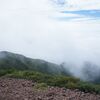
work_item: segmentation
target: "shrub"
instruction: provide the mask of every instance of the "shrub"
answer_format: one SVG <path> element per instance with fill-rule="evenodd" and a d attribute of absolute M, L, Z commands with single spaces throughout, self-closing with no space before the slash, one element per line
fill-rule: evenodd
<path fill-rule="evenodd" d="M 77 84 L 72 82 L 68 82 L 65 87 L 71 89 L 77 89 L 78 87 L 78 85 Z"/>
<path fill-rule="evenodd" d="M 94 84 L 81 81 L 79 79 L 72 77 L 65 76 L 61 75 L 55 75 L 57 76 L 53 75 L 43 74 L 43 73 L 32 71 L 26 71 L 10 70 L 0 70 L 0 76 L 4 76 L 5 75 L 11 77 L 18 78 L 22 78 L 29 79 L 33 80 L 38 83 L 36 86 L 36 88 L 40 88 L 43 87 L 43 88 L 47 86 L 47 85 L 52 86 L 64 87 L 72 89 L 78 89 L 85 92 L 95 92 L 100 94 L 100 85 L 98 84 L 99 85 Z"/>
<path fill-rule="evenodd" d="M 95 85 L 88 83 L 82 82 L 78 84 L 78 88 L 82 91 L 87 92 L 94 92 L 95 90 Z"/>
<path fill-rule="evenodd" d="M 34 89 L 39 90 L 46 90 L 48 86 L 46 83 L 36 83 L 34 87 Z"/>
<path fill-rule="evenodd" d="M 0 77 L 6 75 L 8 73 L 6 71 L 2 70 L 0 70 Z"/>
<path fill-rule="evenodd" d="M 4 70 L 0 70 L 0 76 L 5 76 L 5 75 L 13 73 L 15 70 L 13 69 L 8 69 Z"/>

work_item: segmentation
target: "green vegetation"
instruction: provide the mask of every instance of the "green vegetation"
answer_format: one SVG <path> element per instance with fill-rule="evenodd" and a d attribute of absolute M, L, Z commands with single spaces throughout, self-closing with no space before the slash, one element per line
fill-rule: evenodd
<path fill-rule="evenodd" d="M 29 71 L 31 70 L 40 72 L 48 74 L 57 75 L 63 74 L 64 75 L 71 75 L 68 70 L 67 70 L 62 66 L 52 63 L 42 60 L 38 59 L 33 59 L 26 57 L 22 55 L 17 54 L 4 51 L 2 52 L 0 52 L 0 70 L 5 69 L 3 70 L 9 69 L 24 70 L 29 70 Z"/>
<path fill-rule="evenodd" d="M 100 85 L 90 83 L 84 82 L 79 79 L 72 77 L 61 75 L 56 75 L 44 74 L 39 72 L 33 71 L 27 71 L 11 70 L 0 70 L 0 76 L 4 76 L 4 75 L 8 77 L 17 78 L 21 78 L 30 79 L 38 83 L 37 84 L 35 87 L 37 89 L 41 89 L 39 90 L 44 89 L 46 89 L 48 85 L 49 86 L 53 86 L 64 87 L 70 89 L 78 89 L 85 92 L 94 92 L 100 94 Z"/>
<path fill-rule="evenodd" d="M 43 89 L 47 87 L 48 86 L 54 86 L 63 87 L 71 89 L 78 89 L 85 92 L 95 92 L 100 94 L 100 85 L 98 84 L 92 84 L 88 82 L 84 82 L 79 79 L 72 77 L 71 73 L 64 67 L 64 64 L 59 65 L 44 61 L 44 60 L 37 59 L 33 59 L 25 57 L 25 56 L 12 53 L 3 51 L 5 52 L 0 52 L 0 76 L 4 76 L 17 78 L 21 78 L 30 79 L 36 82 L 37 82 L 36 87 L 38 89 Z M 86 76 L 91 78 L 93 76 L 90 70 L 85 69 L 84 71 L 86 74 Z M 96 83 L 98 79 L 99 81 L 99 73 L 98 76 L 96 81 Z M 88 64 L 85 66 L 89 66 Z"/>
<path fill-rule="evenodd" d="M 84 80 L 94 83 L 99 84 L 100 82 L 100 67 L 98 65 L 94 64 L 91 62 L 86 62 L 85 61 L 84 66 L 82 69 L 82 73 L 84 77 Z"/>
<path fill-rule="evenodd" d="M 34 89 L 39 90 L 39 91 L 42 90 L 42 91 L 47 89 L 48 87 L 49 86 L 45 83 L 37 83 L 36 85 L 35 83 Z"/>

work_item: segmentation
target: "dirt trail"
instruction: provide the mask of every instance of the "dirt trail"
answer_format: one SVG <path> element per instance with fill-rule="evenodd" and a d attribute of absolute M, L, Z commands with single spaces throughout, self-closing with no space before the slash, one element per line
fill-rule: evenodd
<path fill-rule="evenodd" d="M 34 88 L 34 82 L 33 82 L 30 80 L 21 79 L 5 78 L 0 78 L 0 100 L 100 100 L 100 95 L 93 94 L 87 93 L 82 92 L 77 90 L 73 90 L 73 91 L 68 89 L 62 88 L 53 87 L 49 87 L 47 90 L 43 91 L 36 91 Z"/>

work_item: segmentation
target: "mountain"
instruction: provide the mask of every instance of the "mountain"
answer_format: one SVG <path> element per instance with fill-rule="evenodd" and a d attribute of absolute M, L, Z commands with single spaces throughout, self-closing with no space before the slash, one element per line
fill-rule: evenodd
<path fill-rule="evenodd" d="M 97 65 L 91 62 L 85 62 L 83 67 L 82 70 L 83 77 L 82 78 L 83 80 L 88 81 L 94 83 L 100 83 L 100 67 Z"/>
<path fill-rule="evenodd" d="M 10 69 L 25 70 L 31 70 L 38 71 L 43 73 L 52 74 L 59 74 L 70 75 L 70 73 L 62 66 L 52 63 L 42 60 L 38 59 L 34 59 L 26 57 L 22 55 L 17 54 L 5 51 L 1 51 L 3 52 L 0 52 L 0 69 Z"/>

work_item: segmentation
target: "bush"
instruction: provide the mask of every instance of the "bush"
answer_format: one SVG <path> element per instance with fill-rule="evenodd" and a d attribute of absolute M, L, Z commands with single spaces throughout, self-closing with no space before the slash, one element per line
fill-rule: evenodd
<path fill-rule="evenodd" d="M 48 86 L 46 83 L 36 83 L 34 87 L 34 89 L 39 90 L 45 90 L 49 87 Z"/>
<path fill-rule="evenodd" d="M 0 70 L 0 77 L 2 76 L 6 76 L 5 75 L 13 73 L 15 70 L 13 69 L 7 69 L 5 70 Z"/>
<path fill-rule="evenodd" d="M 77 89 L 78 87 L 78 85 L 77 84 L 72 82 L 68 82 L 65 87 L 69 89 Z"/>
<path fill-rule="evenodd" d="M 87 92 L 95 92 L 95 85 L 89 83 L 83 82 L 82 82 L 78 84 L 78 88 L 82 91 Z"/>
<path fill-rule="evenodd" d="M 49 80 L 49 82 L 50 80 L 49 85 L 55 86 L 64 87 L 65 85 L 65 83 L 66 85 L 68 81 L 66 77 L 61 76 L 57 77 L 59 76 L 57 76 L 53 77 L 53 78 Z"/>
<path fill-rule="evenodd" d="M 6 71 L 2 70 L 0 70 L 0 77 L 6 75 L 8 73 Z"/>
<path fill-rule="evenodd" d="M 36 87 L 36 88 L 40 88 L 43 87 L 43 88 L 47 86 L 47 85 L 52 86 L 65 87 L 71 89 L 78 89 L 85 92 L 95 92 L 100 94 L 100 85 L 93 84 L 81 81 L 78 79 L 73 77 L 69 77 L 60 75 L 54 76 L 56 75 L 52 75 L 44 74 L 39 72 L 31 71 L 26 71 L 10 70 L 0 70 L 0 76 L 4 76 L 5 75 L 11 77 L 17 78 L 21 78 L 30 79 L 38 83 Z"/>

